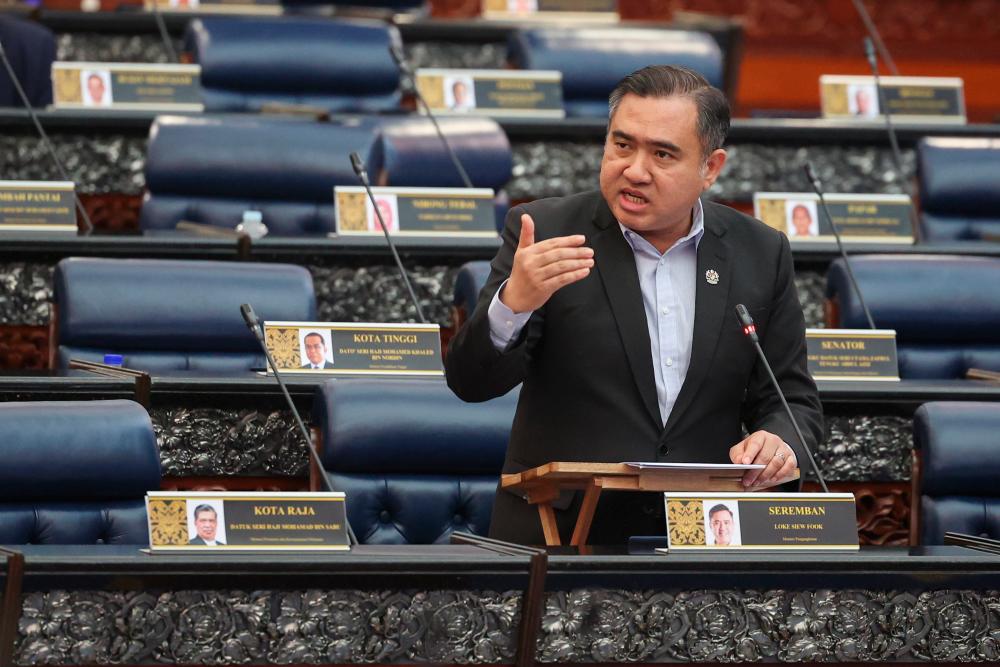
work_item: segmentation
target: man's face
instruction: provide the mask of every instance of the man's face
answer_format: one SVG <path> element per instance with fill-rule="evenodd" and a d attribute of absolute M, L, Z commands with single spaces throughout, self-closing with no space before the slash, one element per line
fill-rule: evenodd
<path fill-rule="evenodd" d="M 195 525 L 198 536 L 206 541 L 214 541 L 217 530 L 217 516 L 215 512 L 211 510 L 202 510 L 195 515 Z"/>
<path fill-rule="evenodd" d="M 706 161 L 697 132 L 697 106 L 691 98 L 678 96 L 642 98 L 633 94 L 625 94 L 609 124 L 600 173 L 601 191 L 612 212 L 621 224 L 641 235 L 660 249 L 656 240 L 672 242 L 685 235 L 689 229 L 694 202 L 717 178 L 727 155 L 721 148 L 713 152 Z"/>
<path fill-rule="evenodd" d="M 453 86 L 453 98 L 456 106 L 461 106 L 465 104 L 467 96 L 467 93 L 465 84 L 461 82 L 456 82 Z"/>
<path fill-rule="evenodd" d="M 317 365 L 322 365 L 325 360 L 325 345 L 322 336 L 307 336 L 304 341 L 305 348 L 307 357 L 312 364 Z"/>
<path fill-rule="evenodd" d="M 808 236 L 810 233 L 810 228 L 812 221 L 809 211 L 803 206 L 797 206 L 793 209 L 792 216 L 792 222 L 796 236 Z"/>
<path fill-rule="evenodd" d="M 386 228 L 392 230 L 394 221 L 391 203 L 386 200 L 382 199 L 376 199 L 376 205 L 381 215 Z"/>
<path fill-rule="evenodd" d="M 88 92 L 92 101 L 96 102 L 100 102 L 103 100 L 105 92 L 105 86 L 101 77 L 96 75 L 90 75 L 87 80 L 87 84 Z"/>
<path fill-rule="evenodd" d="M 871 105 L 872 99 L 868 90 L 862 88 L 857 90 L 855 97 L 857 111 L 858 115 L 869 115 L 871 112 Z"/>
<path fill-rule="evenodd" d="M 714 541 L 716 545 L 725 546 L 730 545 L 732 540 L 733 526 L 733 515 L 727 510 L 720 510 L 710 515 L 710 528 L 714 537 Z"/>

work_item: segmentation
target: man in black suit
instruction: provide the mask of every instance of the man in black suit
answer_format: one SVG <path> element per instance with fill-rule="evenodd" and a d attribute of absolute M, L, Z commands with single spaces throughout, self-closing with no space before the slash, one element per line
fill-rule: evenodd
<path fill-rule="evenodd" d="M 699 200 L 701 193 L 716 181 L 727 157 L 722 147 L 729 127 L 729 108 L 723 94 L 690 69 L 653 65 L 627 76 L 611 94 L 609 123 L 600 177 L 600 191 L 538 201 L 513 208 L 507 216 L 502 243 L 475 311 L 450 344 L 446 363 L 448 384 L 465 401 L 483 401 L 503 394 L 523 382 L 503 471 L 516 472 L 552 461 L 642 461 L 765 464 L 765 470 L 747 472 L 743 484 L 756 488 L 780 484 L 806 458 L 765 372 L 737 321 L 733 306 L 743 302 L 754 316 L 764 351 L 811 446 L 822 434 L 822 419 L 816 387 L 807 372 L 803 317 L 795 290 L 791 254 L 786 236 L 727 207 Z M 664 534 L 662 494 L 602 493 L 590 534 L 590 543 L 621 543 L 631 535 Z M 490 533 L 492 537 L 524 543 L 544 543 L 537 511 L 511 492 L 497 491 Z M 563 540 L 572 528 L 582 493 L 553 504 Z"/>
<path fill-rule="evenodd" d="M 216 546 L 224 546 L 226 543 L 216 540 L 218 525 L 218 516 L 216 511 L 211 505 L 205 504 L 201 504 L 196 507 L 193 514 L 196 533 L 195 537 L 189 540 L 189 545 Z"/>
<path fill-rule="evenodd" d="M 330 369 L 334 368 L 334 364 L 326 359 L 326 348 L 324 339 L 321 334 L 314 332 L 310 332 L 305 336 L 303 340 L 306 356 L 309 362 L 301 366 L 302 369 Z"/>

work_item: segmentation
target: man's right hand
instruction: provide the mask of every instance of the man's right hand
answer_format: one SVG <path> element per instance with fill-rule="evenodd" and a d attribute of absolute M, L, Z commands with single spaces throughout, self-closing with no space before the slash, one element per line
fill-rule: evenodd
<path fill-rule="evenodd" d="M 534 243 L 534 222 L 530 215 L 524 213 L 521 217 L 521 228 L 518 246 L 515 252 L 511 274 L 500 296 L 501 302 L 516 313 L 532 311 L 544 305 L 554 292 L 564 286 L 585 278 L 594 264 L 594 250 L 583 245 L 587 239 L 582 235 L 558 237 Z"/>

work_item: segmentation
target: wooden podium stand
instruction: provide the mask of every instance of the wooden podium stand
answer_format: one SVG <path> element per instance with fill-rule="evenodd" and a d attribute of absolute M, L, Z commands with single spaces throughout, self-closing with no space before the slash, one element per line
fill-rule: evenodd
<path fill-rule="evenodd" d="M 601 490 L 662 492 L 667 491 L 740 492 L 754 491 L 742 485 L 742 472 L 722 470 L 715 471 L 654 468 L 646 468 L 620 463 L 553 462 L 519 473 L 501 475 L 501 488 L 525 494 L 527 503 L 537 505 L 547 546 L 559 546 L 561 543 L 552 503 L 564 490 L 584 490 L 585 492 L 570 544 L 574 546 L 585 546 Z M 799 477 L 797 469 L 794 475 L 786 482 Z"/>

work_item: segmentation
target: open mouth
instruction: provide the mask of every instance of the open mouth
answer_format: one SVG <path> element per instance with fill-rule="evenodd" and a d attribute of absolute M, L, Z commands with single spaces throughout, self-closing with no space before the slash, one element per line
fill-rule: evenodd
<path fill-rule="evenodd" d="M 639 207 L 645 205 L 649 201 L 644 197 L 635 191 L 623 190 L 621 193 L 621 199 L 624 204 Z"/>

